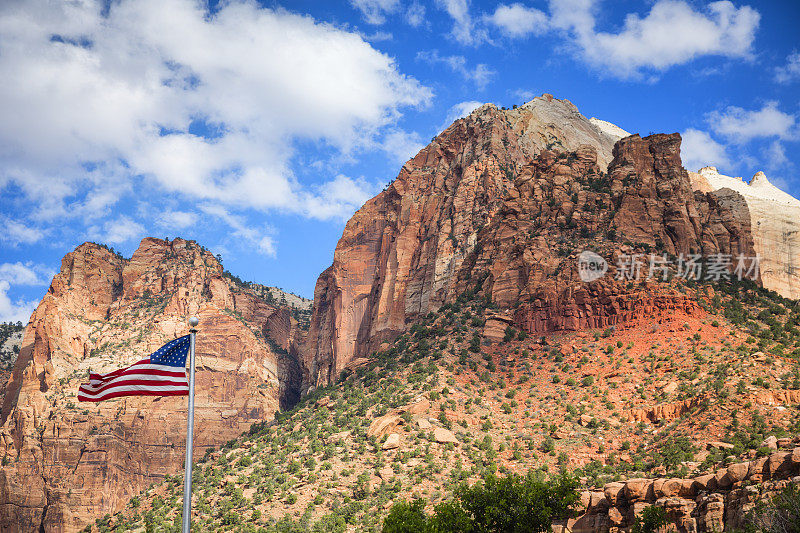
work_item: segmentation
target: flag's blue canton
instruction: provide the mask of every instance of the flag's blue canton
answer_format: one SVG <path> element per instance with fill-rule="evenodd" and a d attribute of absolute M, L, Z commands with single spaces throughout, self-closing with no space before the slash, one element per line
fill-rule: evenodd
<path fill-rule="evenodd" d="M 186 359 L 188 354 L 190 343 L 190 338 L 188 335 L 174 340 L 164 345 L 150 356 L 150 360 L 152 364 L 156 364 L 179 367 L 181 368 L 185 367 Z"/>

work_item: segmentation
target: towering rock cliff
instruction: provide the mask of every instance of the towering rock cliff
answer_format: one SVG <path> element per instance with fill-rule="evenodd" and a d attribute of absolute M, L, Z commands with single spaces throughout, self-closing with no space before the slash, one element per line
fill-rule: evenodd
<path fill-rule="evenodd" d="M 772 289 L 786 298 L 800 299 L 800 201 L 771 184 L 762 172 L 758 172 L 748 184 L 741 179 L 722 175 L 713 167 L 705 167 L 697 173 L 690 173 L 693 187 L 699 191 L 711 193 L 718 202 L 739 213 L 741 217 L 749 219 L 752 229 L 755 250 L 761 258 L 761 277 L 765 288 Z"/>
<path fill-rule="evenodd" d="M 187 333 L 186 316 L 198 315 L 201 323 L 197 343 L 197 379 L 195 453 L 200 454 L 237 436 L 254 422 L 270 419 L 282 404 L 292 404 L 299 395 L 300 373 L 295 351 L 299 333 L 288 309 L 269 304 L 250 289 L 231 280 L 211 253 L 191 241 L 146 238 L 129 261 L 100 246 L 87 242 L 65 257 L 60 270 L 27 327 L 13 372 L 6 385 L 0 421 L 0 531 L 76 531 L 97 517 L 117 510 L 133 495 L 151 483 L 181 469 L 185 444 L 186 398 L 126 398 L 98 404 L 77 404 L 76 389 L 90 370 L 104 372 L 133 363 L 171 339 Z"/>
<path fill-rule="evenodd" d="M 348 223 L 335 251 L 333 265 L 320 275 L 315 291 L 315 306 L 303 358 L 306 386 L 332 382 L 355 357 L 363 356 L 404 330 L 409 322 L 452 299 L 465 290 L 477 288 L 499 305 L 507 321 L 532 332 L 606 325 L 674 308 L 695 306 L 677 291 L 648 284 L 632 287 L 609 276 L 588 285 L 579 280 L 574 256 L 583 249 L 594 248 L 610 259 L 632 249 L 623 242 L 642 243 L 654 251 L 679 254 L 693 251 L 737 253 L 753 252 L 748 221 L 703 193 L 695 193 L 680 160 L 680 135 L 615 137 L 625 132 L 608 123 L 583 117 L 571 103 L 545 95 L 515 110 L 502 110 L 487 104 L 452 125 L 402 167 L 396 180 L 359 210 Z"/>

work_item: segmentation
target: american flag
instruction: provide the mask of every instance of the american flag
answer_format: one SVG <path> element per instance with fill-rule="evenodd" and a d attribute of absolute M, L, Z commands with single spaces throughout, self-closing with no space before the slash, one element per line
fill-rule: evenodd
<path fill-rule="evenodd" d="M 185 365 L 190 343 L 190 336 L 188 335 L 171 341 L 149 356 L 128 367 L 105 374 L 90 373 L 90 382 L 80 385 L 78 395 L 78 401 L 97 402 L 117 397 L 141 395 L 148 396 L 173 396 L 188 395 L 188 384 L 185 369 Z"/>

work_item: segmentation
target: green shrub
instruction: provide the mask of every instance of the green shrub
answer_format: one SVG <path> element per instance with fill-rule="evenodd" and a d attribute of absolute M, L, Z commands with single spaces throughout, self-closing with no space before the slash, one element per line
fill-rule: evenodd
<path fill-rule="evenodd" d="M 572 477 L 564 476 L 544 482 L 535 478 L 530 474 L 525 476 L 511 474 L 506 477 L 499 477 L 489 474 L 480 482 L 470 487 L 463 485 L 456 490 L 454 499 L 437 505 L 430 517 L 424 513 L 424 500 L 416 500 L 411 503 L 402 502 L 394 505 L 390 513 L 384 521 L 383 533 L 435 533 L 522 532 L 541 533 L 549 531 L 553 520 L 569 517 L 578 499 L 577 482 Z"/>
<path fill-rule="evenodd" d="M 632 526 L 631 533 L 654 533 L 660 528 L 668 524 L 668 518 L 665 509 L 654 505 L 651 505 L 643 510 L 640 516 L 636 517 L 634 525 Z"/>

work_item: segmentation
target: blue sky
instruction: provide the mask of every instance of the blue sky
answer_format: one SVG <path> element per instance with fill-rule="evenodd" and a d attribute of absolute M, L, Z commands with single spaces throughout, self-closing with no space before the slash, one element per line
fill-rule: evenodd
<path fill-rule="evenodd" d="M 463 0 L 376 0 L 271 2 L 163 0 L 70 1 L 12 0 L 0 4 L 0 229 L 0 320 L 27 320 L 65 254 L 86 240 L 106 243 L 129 257 L 143 236 L 193 238 L 223 256 L 225 267 L 242 278 L 276 286 L 310 297 L 318 274 L 331 264 L 333 250 L 349 215 L 396 176 L 402 163 L 451 122 L 485 101 L 509 107 L 546 92 L 573 101 L 586 117 L 599 117 L 634 133 L 682 132 L 684 163 L 691 171 L 709 163 L 729 175 L 749 177 L 759 170 L 792 195 L 800 196 L 798 141 L 800 137 L 800 3 L 794 1 L 732 2 L 593 0 L 482 2 Z"/>

